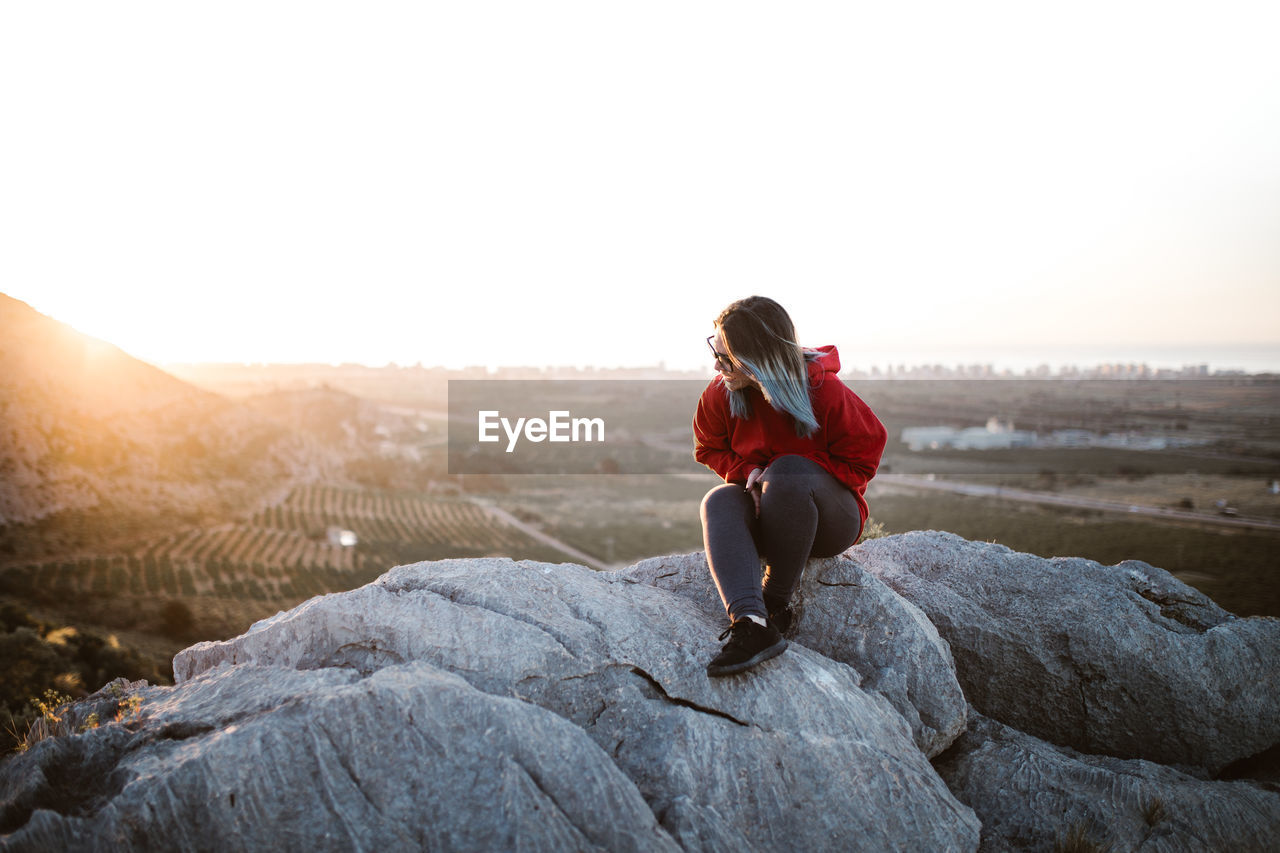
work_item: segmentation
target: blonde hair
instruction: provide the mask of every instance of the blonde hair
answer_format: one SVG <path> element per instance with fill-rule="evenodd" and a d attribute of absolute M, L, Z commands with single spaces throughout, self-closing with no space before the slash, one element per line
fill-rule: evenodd
<path fill-rule="evenodd" d="M 729 355 L 756 380 L 765 399 L 775 410 L 789 414 L 793 418 L 797 435 L 811 437 L 819 428 L 810 400 L 807 362 L 818 357 L 821 353 L 804 349 L 796 342 L 794 325 L 784 308 L 774 300 L 760 296 L 751 296 L 732 303 L 722 311 L 715 321 Z M 731 415 L 748 419 L 752 413 L 746 391 L 730 391 L 726 388 L 729 398 Z"/>

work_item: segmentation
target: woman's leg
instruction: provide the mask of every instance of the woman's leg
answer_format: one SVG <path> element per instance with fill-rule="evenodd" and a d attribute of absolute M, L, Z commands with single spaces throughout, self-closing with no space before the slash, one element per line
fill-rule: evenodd
<path fill-rule="evenodd" d="M 727 483 L 710 490 L 702 501 L 700 513 L 703 527 L 705 553 L 711 573 L 731 621 L 736 620 L 749 614 L 763 618 L 767 615 L 762 596 L 760 576 L 760 555 L 755 542 L 756 519 L 753 497 L 740 485 Z"/>
<path fill-rule="evenodd" d="M 763 596 L 774 609 L 790 601 L 809 557 L 835 556 L 853 544 L 861 533 L 862 519 L 853 493 L 817 463 L 801 456 L 787 455 L 776 458 L 764 472 L 758 532 L 760 547 L 768 562 L 763 585 Z"/>

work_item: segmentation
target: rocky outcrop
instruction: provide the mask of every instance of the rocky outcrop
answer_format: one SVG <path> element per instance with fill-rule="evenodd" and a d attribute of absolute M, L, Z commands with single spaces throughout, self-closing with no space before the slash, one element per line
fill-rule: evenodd
<path fill-rule="evenodd" d="M 967 708 L 948 645 L 920 609 L 909 603 L 853 560 L 843 558 L 811 559 L 792 602 L 799 615 L 794 641 L 853 668 L 861 678 L 862 688 L 884 696 L 910 725 L 918 747 L 930 757 L 942 752 L 964 729 Z M 704 554 L 700 553 L 648 559 L 621 571 L 623 575 L 672 591 L 690 600 L 711 617 L 724 620 L 724 609 L 708 571 Z"/>
<path fill-rule="evenodd" d="M 362 674 L 346 668 L 299 670 L 260 666 L 230 667 L 190 681 L 183 689 L 141 691 L 143 716 L 129 728 L 104 728 L 41 746 L 13 762 L 23 770 L 29 816 L 21 831 L 6 839 L 15 850 L 128 849 L 241 850 L 272 849 L 539 849 L 676 850 L 675 844 L 660 828 L 635 787 L 576 725 L 529 703 L 482 693 L 459 678 L 420 661 Z M 62 772 L 71 765 L 83 768 L 78 779 L 67 779 Z M 16 767 L 5 776 L 13 788 Z"/>
<path fill-rule="evenodd" d="M 1153 660 L 1194 649 L 1186 640 L 1230 628 L 1194 665 L 1238 667 L 1229 638 L 1251 637 L 1251 654 L 1280 652 L 1280 620 L 1236 618 L 1210 606 L 1156 602 L 1176 590 L 1157 569 L 1042 560 L 933 532 L 870 541 L 837 558 L 811 561 L 801 589 L 802 620 L 789 651 L 744 675 L 708 680 L 704 670 L 725 620 L 700 554 L 659 558 L 608 574 L 573 565 L 486 558 L 400 566 L 360 589 L 311 599 L 229 641 L 194 645 L 175 658 L 175 688 L 129 687 L 136 699 L 98 698 L 103 708 L 133 708 L 119 719 L 71 736 L 48 738 L 0 767 L 0 844 L 7 849 L 285 848 L 715 850 L 1049 850 L 1073 839 L 1125 849 L 1251 849 L 1280 833 L 1280 794 L 1270 782 L 1207 780 L 1209 769 L 1270 740 L 1219 709 L 1212 731 L 1198 734 L 1150 712 L 1149 724 L 1202 755 L 1219 740 L 1232 744 L 1193 773 L 1126 756 L 1091 755 L 1024 732 L 983 689 L 1002 680 L 983 671 L 988 654 L 1007 667 L 1004 689 L 1042 704 L 1059 700 L 1036 668 L 1014 663 L 1045 659 L 1050 641 L 1028 626 L 1028 612 L 1044 615 L 1065 595 L 1111 602 L 1078 611 L 1075 629 L 1058 620 L 1068 654 L 1082 648 L 1119 662 L 1136 653 L 1105 646 L 1139 641 Z M 1086 695 L 1084 721 L 1095 743 L 1119 743 L 1137 728 L 1109 682 L 1127 670 L 1115 663 L 1104 679 L 1082 680 L 1067 695 Z M 1267 669 L 1233 696 L 1278 698 Z M 1135 683 L 1165 703 L 1172 688 L 1150 673 Z M 1135 621 L 1133 609 L 1164 634 L 1116 630 Z M 67 717 L 77 729 L 92 701 Z M 1200 680 L 1236 684 L 1222 671 Z M 982 626 L 973 637 L 962 628 L 967 618 Z M 1062 723 L 1052 712 L 1028 719 Z"/>
<path fill-rule="evenodd" d="M 1045 742 L 972 712 L 968 731 L 935 764 L 957 796 L 976 811 L 982 822 L 982 850 L 1052 850 L 1051 840 L 1077 839 L 1079 848 L 1124 851 L 1237 851 L 1274 849 L 1280 817 L 1280 794 L 1245 781 L 1205 781 L 1152 762 L 1083 754 Z"/>
<path fill-rule="evenodd" d="M 227 642 L 195 645 L 175 658 L 176 687 L 147 697 L 133 742 L 123 733 L 87 732 L 84 742 L 115 737 L 126 760 L 105 762 L 117 783 L 107 800 L 131 815 L 144 803 L 238 802 L 262 813 L 324 812 L 316 821 L 352 834 L 373 821 L 360 846 L 378 844 L 403 813 L 391 801 L 367 803 L 369 785 L 411 789 L 426 834 L 437 817 L 432 793 L 410 779 L 445 772 L 453 786 L 487 791 L 488 810 L 459 799 L 474 827 L 471 836 L 454 835 L 462 849 L 503 849 L 505 827 L 513 826 L 531 850 L 569 849 L 679 846 L 684 849 L 894 849 L 973 850 L 980 828 L 971 811 L 954 798 L 914 742 L 908 725 L 883 696 L 861 689 L 858 673 L 800 645 L 748 676 L 708 680 L 704 663 L 717 649 L 718 622 L 679 596 L 620 575 L 596 573 L 578 566 L 477 558 L 400 567 L 361 589 L 311 600 Z M 500 769 L 519 782 L 515 762 L 535 778 L 554 773 L 568 786 L 586 772 L 599 779 L 594 809 L 576 809 L 550 781 L 541 784 L 558 808 L 516 795 L 488 780 Z M 35 811 L 20 831 L 24 839 L 93 841 L 104 822 Z M 200 830 L 218 846 L 254 845 L 248 829 L 210 819 Z M 549 720 L 575 730 L 579 743 L 557 728 L 562 745 L 513 755 L 513 745 L 554 727 Z M 619 837 L 609 835 L 619 820 L 606 800 L 645 804 L 655 825 L 628 821 Z M 434 735 L 420 731 L 441 685 L 449 685 L 447 727 Z M 215 695 L 240 695 L 252 684 L 277 683 L 231 718 Z M 254 786 L 234 766 L 269 774 L 269 784 Z M 564 812 L 563 820 L 546 825 L 547 810 Z M 39 761 L 40 746 L 17 761 Z M 181 745 L 161 733 L 177 730 Z"/>
<path fill-rule="evenodd" d="M 1235 617 L 1165 571 L 1133 560 L 1110 567 L 1079 558 L 1045 559 L 943 533 L 917 532 L 865 542 L 851 558 L 921 609 L 951 646 L 964 694 L 977 710 L 1029 734 L 1084 752 L 1145 759 L 1208 775 L 1280 743 L 1280 671 L 1273 665 L 1280 647 L 1280 619 Z"/>

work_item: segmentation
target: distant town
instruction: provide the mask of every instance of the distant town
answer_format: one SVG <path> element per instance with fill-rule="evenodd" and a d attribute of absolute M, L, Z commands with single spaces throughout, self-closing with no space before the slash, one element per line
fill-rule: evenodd
<path fill-rule="evenodd" d="M 1213 369 L 1207 364 L 1185 365 L 1179 368 L 1156 368 L 1143 363 L 1105 363 L 1087 367 L 1067 365 L 1054 368 L 1046 364 L 1020 371 L 997 369 L 992 364 L 980 364 L 949 366 L 940 364 L 928 365 L 873 367 L 868 371 L 841 371 L 841 376 L 874 379 L 985 379 L 1147 380 L 1224 378 L 1275 374 L 1253 374 L 1237 369 Z"/>
<path fill-rule="evenodd" d="M 351 363 L 334 365 L 321 363 L 289 364 L 242 364 L 238 363 L 168 364 L 164 369 L 185 380 L 214 385 L 239 385 L 245 390 L 274 388 L 311 387 L 324 382 L 395 380 L 432 384 L 453 380 L 500 379 L 504 380 L 593 379 L 630 380 L 708 380 L 712 370 L 677 370 L 661 362 L 651 366 L 623 367 L 537 366 L 471 366 L 459 368 L 390 364 L 380 367 Z M 1251 373 L 1238 369 L 1214 369 L 1208 364 L 1185 365 L 1178 368 L 1153 367 L 1144 363 L 1107 363 L 1084 367 L 1069 365 L 1053 367 L 1046 364 L 1018 371 L 986 364 L 948 365 L 941 364 L 893 365 L 869 368 L 847 367 L 839 373 L 844 379 L 871 380 L 1192 380 L 1255 377 L 1275 377 L 1276 373 Z"/>

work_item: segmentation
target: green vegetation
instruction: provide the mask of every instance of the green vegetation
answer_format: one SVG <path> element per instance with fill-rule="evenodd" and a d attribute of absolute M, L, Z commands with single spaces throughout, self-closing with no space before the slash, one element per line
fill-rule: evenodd
<path fill-rule="evenodd" d="M 46 730 L 61 721 L 56 709 L 72 699 L 82 697 L 114 678 L 143 679 L 155 684 L 171 682 L 171 676 L 158 661 L 148 660 L 134 650 L 122 646 L 114 636 L 103 637 L 69 626 L 51 624 L 31 618 L 26 611 L 11 602 L 2 602 L 0 608 L 0 706 L 7 718 L 0 739 L 0 753 L 8 752 L 24 741 L 32 724 L 41 719 Z"/>
<path fill-rule="evenodd" d="M 46 737 L 55 736 L 66 733 L 63 723 L 63 709 L 72 701 L 71 697 L 52 689 L 46 689 L 41 697 L 31 697 L 29 703 L 35 714 L 29 721 L 25 718 L 18 719 L 9 713 L 4 736 L 7 742 L 3 746 L 10 747 L 14 751 L 23 752 L 36 742 Z"/>
<path fill-rule="evenodd" d="M 870 540 L 886 537 L 892 535 L 886 526 L 873 516 L 868 517 L 858 541 L 859 543 Z"/>
<path fill-rule="evenodd" d="M 35 715 L 19 718 L 9 714 L 3 737 L 3 751 L 24 752 L 43 739 L 84 733 L 103 725 L 100 712 L 96 710 L 85 714 L 74 710 L 73 697 L 48 688 L 40 698 L 32 697 L 30 703 Z M 98 704 L 99 708 L 111 714 L 110 722 L 121 723 L 128 721 L 139 713 L 142 703 L 141 695 L 127 691 L 122 679 L 117 679 L 108 685 L 111 698 L 106 705 Z"/>

